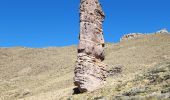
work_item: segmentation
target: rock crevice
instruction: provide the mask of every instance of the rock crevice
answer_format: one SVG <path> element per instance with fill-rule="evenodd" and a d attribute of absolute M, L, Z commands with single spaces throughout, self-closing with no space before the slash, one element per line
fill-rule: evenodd
<path fill-rule="evenodd" d="M 76 65 L 75 70 L 74 84 L 77 86 L 80 91 L 80 92 L 93 91 L 101 87 L 106 81 L 107 74 L 106 67 L 106 66 L 108 66 L 101 62 L 104 60 L 104 39 L 103 35 L 102 24 L 104 20 L 105 16 L 102 10 L 102 8 L 98 0 L 81 0 L 80 5 L 80 31 L 79 38 L 80 42 L 78 46 L 78 53 Z"/>

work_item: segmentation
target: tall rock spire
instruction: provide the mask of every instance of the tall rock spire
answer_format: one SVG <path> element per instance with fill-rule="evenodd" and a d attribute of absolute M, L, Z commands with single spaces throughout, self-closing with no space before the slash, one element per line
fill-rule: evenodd
<path fill-rule="evenodd" d="M 102 10 L 102 8 L 98 0 L 80 0 L 80 31 L 79 38 L 80 42 L 78 46 L 78 53 L 76 65 L 75 70 L 74 84 L 77 86 L 80 91 L 80 92 L 93 91 L 99 88 L 104 84 L 106 79 L 106 75 L 107 71 L 105 70 L 106 65 L 103 63 L 102 62 L 104 59 L 104 42 L 102 26 L 103 21 L 105 16 Z"/>

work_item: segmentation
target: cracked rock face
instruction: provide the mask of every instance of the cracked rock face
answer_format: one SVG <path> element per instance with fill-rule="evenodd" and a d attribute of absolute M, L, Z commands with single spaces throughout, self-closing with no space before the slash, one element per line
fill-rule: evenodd
<path fill-rule="evenodd" d="M 101 62 L 104 60 L 104 40 L 103 35 L 102 24 L 104 20 L 104 16 L 105 17 L 100 4 L 98 0 L 80 0 L 80 30 L 79 39 L 80 41 L 78 47 L 78 53 L 76 65 L 75 70 L 74 84 L 77 86 L 80 91 L 80 92 L 93 91 L 99 88 L 105 83 L 107 74 L 107 71 L 104 69 L 108 66 Z"/>

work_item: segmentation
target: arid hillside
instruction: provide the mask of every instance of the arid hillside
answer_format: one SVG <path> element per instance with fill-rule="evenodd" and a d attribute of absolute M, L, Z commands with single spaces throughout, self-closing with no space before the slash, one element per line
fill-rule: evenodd
<path fill-rule="evenodd" d="M 105 53 L 106 57 L 104 63 L 108 64 L 108 70 L 113 68 L 117 66 L 122 66 L 122 72 L 118 74 L 111 76 L 107 78 L 107 84 L 102 88 L 91 93 L 75 94 L 73 96 L 73 89 L 75 88 L 73 82 L 74 70 L 76 58 L 76 46 L 63 47 L 59 48 L 54 47 L 46 48 L 26 48 L 22 47 L 4 48 L 0 48 L 0 100 L 60 100 L 58 99 L 67 100 L 109 100 L 126 99 L 130 100 L 132 99 L 136 100 L 137 99 L 145 100 L 151 99 L 156 100 L 163 99 L 170 99 L 170 33 L 158 33 L 154 34 L 144 35 L 130 39 L 122 40 L 121 42 L 113 44 L 111 43 L 106 44 Z"/>

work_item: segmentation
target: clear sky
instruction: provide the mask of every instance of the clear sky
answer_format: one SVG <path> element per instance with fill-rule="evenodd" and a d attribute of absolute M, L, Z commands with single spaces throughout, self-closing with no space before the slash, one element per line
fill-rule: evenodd
<path fill-rule="evenodd" d="M 0 0 L 0 47 L 11 47 L 15 46 L 34 47 L 43 47 L 58 46 L 62 46 L 73 45 L 78 44 L 79 24 L 79 0 Z M 154 32 L 163 28 L 167 28 L 170 32 L 170 0 L 100 0 L 104 10 L 106 17 L 104 24 L 103 23 L 105 42 L 118 42 L 121 36 L 127 33 L 136 32 Z"/>

